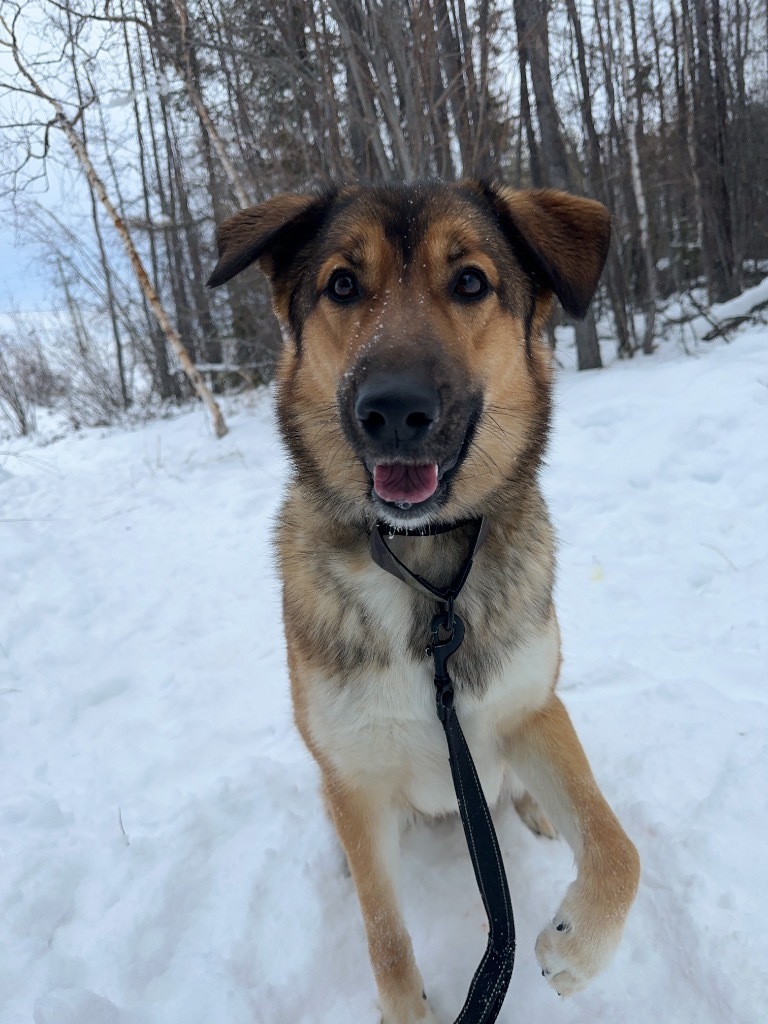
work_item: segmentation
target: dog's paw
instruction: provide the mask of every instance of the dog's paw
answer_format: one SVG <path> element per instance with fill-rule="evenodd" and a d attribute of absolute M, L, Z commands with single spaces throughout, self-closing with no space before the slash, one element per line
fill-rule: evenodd
<path fill-rule="evenodd" d="M 626 912 L 617 915 L 599 902 L 588 900 L 576 881 L 569 889 L 553 920 L 540 934 L 536 943 L 536 955 L 546 980 L 559 995 L 567 996 L 582 990 L 591 979 L 608 965 L 620 941 Z"/>
<path fill-rule="evenodd" d="M 608 965 L 620 941 L 626 919 L 636 895 L 640 877 L 640 862 L 636 849 L 626 836 L 618 829 L 609 852 L 605 845 L 580 865 L 579 875 L 569 888 L 553 920 L 539 935 L 536 945 L 536 954 L 545 979 L 561 996 L 570 995 L 584 988 L 591 979 Z"/>
<path fill-rule="evenodd" d="M 529 793 L 525 792 L 523 795 L 514 798 L 513 803 L 518 815 L 524 824 L 535 834 L 552 839 L 556 839 L 558 835 L 557 831 L 539 805 Z"/>

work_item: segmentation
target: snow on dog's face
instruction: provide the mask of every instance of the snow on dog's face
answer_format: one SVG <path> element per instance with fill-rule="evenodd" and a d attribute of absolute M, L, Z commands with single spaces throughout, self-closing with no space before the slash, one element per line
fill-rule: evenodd
<path fill-rule="evenodd" d="M 302 482 L 310 485 L 322 514 L 364 527 L 376 519 L 414 528 L 491 512 L 495 501 L 507 501 L 510 484 L 536 473 L 546 441 L 550 403 L 550 353 L 540 337 L 555 294 L 573 315 L 583 316 L 596 286 L 609 245 L 609 216 L 601 204 L 554 191 L 517 191 L 498 185 L 467 182 L 457 185 L 344 186 L 318 196 L 281 195 L 235 215 L 219 231 L 220 261 L 208 284 L 220 285 L 257 260 L 271 282 L 274 306 L 287 343 L 278 373 L 278 406 L 283 435 Z"/>

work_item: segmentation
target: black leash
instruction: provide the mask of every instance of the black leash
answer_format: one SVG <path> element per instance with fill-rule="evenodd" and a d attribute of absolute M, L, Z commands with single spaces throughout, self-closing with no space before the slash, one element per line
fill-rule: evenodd
<path fill-rule="evenodd" d="M 515 931 L 511 902 L 502 858 L 492 820 L 474 764 L 455 711 L 453 685 L 447 670 L 447 659 L 458 649 L 464 639 L 465 624 L 454 609 L 454 603 L 468 577 L 477 551 L 487 536 L 488 526 L 484 519 L 470 520 L 409 535 L 430 536 L 465 526 L 470 529 L 470 549 L 455 579 L 446 587 L 438 587 L 409 569 L 389 548 L 384 537 L 408 531 L 392 530 L 385 524 L 377 523 L 369 535 L 371 557 L 379 566 L 420 592 L 437 600 L 441 607 L 431 622 L 431 642 L 426 651 L 434 659 L 437 714 L 443 726 L 448 746 L 450 766 L 464 832 L 476 879 L 489 922 L 488 946 L 473 978 L 466 1000 L 455 1024 L 492 1024 L 497 1019 L 511 979 L 515 953 Z"/>

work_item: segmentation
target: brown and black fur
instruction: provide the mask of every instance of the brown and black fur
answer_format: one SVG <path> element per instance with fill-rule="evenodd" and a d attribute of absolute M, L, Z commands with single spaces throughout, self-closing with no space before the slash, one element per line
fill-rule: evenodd
<path fill-rule="evenodd" d="M 608 963 L 638 886 L 638 855 L 601 795 L 555 688 L 560 664 L 559 637 L 553 604 L 554 538 L 537 479 L 548 436 L 551 402 L 551 356 L 541 336 L 555 296 L 575 316 L 584 316 L 602 269 L 609 241 L 609 215 L 600 204 L 553 191 L 515 191 L 494 183 L 470 181 L 455 185 L 342 186 L 314 196 L 279 196 L 231 218 L 219 231 L 220 261 L 209 283 L 222 284 L 256 260 L 268 276 L 286 344 L 278 373 L 278 421 L 295 471 L 280 517 L 278 540 L 291 685 L 297 726 L 321 770 L 324 794 L 357 887 L 385 1024 L 434 1022 L 398 903 L 395 882 L 399 820 L 408 812 L 443 813 L 456 807 L 423 650 L 435 604 L 383 573 L 368 557 L 367 533 L 376 519 L 413 529 L 487 515 L 491 530 L 456 606 L 467 625 L 465 642 L 450 662 L 457 690 L 457 708 L 490 802 L 511 792 L 522 817 L 536 832 L 563 834 L 574 850 L 579 874 L 536 944 L 545 977 L 563 995 L 577 990 Z M 451 579 L 466 550 L 463 529 L 430 538 L 397 537 L 391 542 L 408 566 L 437 583 Z M 361 415 L 361 397 L 375 385 L 399 394 L 421 389 L 433 396 L 433 407 L 411 434 L 376 430 L 379 420 Z M 440 478 L 433 496 L 407 509 L 381 499 L 373 487 L 373 465 L 437 465 Z M 343 299 L 332 290 L 341 274 Z"/>

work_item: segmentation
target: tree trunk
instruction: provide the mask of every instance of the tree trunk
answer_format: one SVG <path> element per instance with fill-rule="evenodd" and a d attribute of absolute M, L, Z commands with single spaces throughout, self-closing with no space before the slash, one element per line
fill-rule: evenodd
<path fill-rule="evenodd" d="M 546 168 L 546 184 L 565 190 L 572 188 L 567 155 L 555 106 L 550 67 L 547 17 L 548 5 L 546 0 L 515 0 L 514 4 L 519 43 L 525 46 L 530 63 L 541 142 L 542 168 Z M 585 318 L 574 323 L 578 370 L 601 368 L 602 363 L 594 315 L 591 307 Z"/>
<path fill-rule="evenodd" d="M 588 178 L 594 195 L 602 201 L 613 214 L 616 208 L 614 189 L 610 179 L 605 170 L 593 114 L 591 92 L 587 68 L 586 53 L 580 19 L 576 7 L 575 0 L 566 0 L 566 5 L 573 29 L 577 50 L 577 62 L 581 89 L 580 98 L 580 108 L 587 142 L 588 158 Z M 632 355 L 625 299 L 626 284 L 616 242 L 613 239 L 606 263 L 606 280 L 617 336 L 617 354 L 621 359 Z"/>
<path fill-rule="evenodd" d="M 123 243 L 141 289 L 153 311 L 161 328 L 197 394 L 209 410 L 217 437 L 224 437 L 228 430 L 219 407 L 191 359 L 178 333 L 174 328 L 152 285 L 126 226 L 118 212 L 109 199 L 89 156 L 71 122 L 58 102 L 47 97 L 57 111 L 57 122 L 64 132 L 73 151 L 88 178 L 89 184 L 111 219 Z"/>
<path fill-rule="evenodd" d="M 635 63 L 635 79 L 631 88 L 629 83 L 628 64 L 624 43 L 624 33 L 621 0 L 614 0 L 616 34 L 619 50 L 618 56 L 622 71 L 622 82 L 627 104 L 627 136 L 630 159 L 631 180 L 637 208 L 641 245 L 644 256 L 646 279 L 645 324 L 642 346 L 644 354 L 652 354 L 657 300 L 655 261 L 653 257 L 645 189 L 641 169 L 638 140 L 642 120 L 639 94 L 638 63 Z"/>

